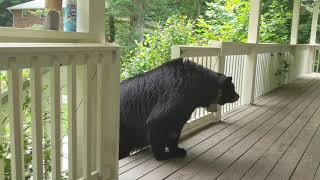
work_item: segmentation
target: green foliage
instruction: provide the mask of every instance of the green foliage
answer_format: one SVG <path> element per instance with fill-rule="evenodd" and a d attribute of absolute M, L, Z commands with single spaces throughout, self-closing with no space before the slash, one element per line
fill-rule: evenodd
<path fill-rule="evenodd" d="M 309 44 L 310 40 L 311 27 L 312 21 L 312 17 L 313 7 L 315 4 L 316 3 L 312 0 L 302 0 L 302 5 L 300 9 L 300 20 L 299 24 L 298 43 L 301 44 Z M 317 31 L 317 37 L 316 42 L 319 43 L 320 41 L 320 33 L 319 35 L 320 30 L 320 26 L 318 24 Z"/>
<path fill-rule="evenodd" d="M 276 43 L 288 43 L 290 38 L 289 39 L 291 27 L 292 11 L 289 4 L 286 0 L 271 1 L 271 4 L 270 1 L 265 1 L 263 4 L 264 9 L 265 9 L 261 16 L 260 40 L 261 42 Z"/>
<path fill-rule="evenodd" d="M 247 0 L 219 0 L 207 3 L 207 7 L 206 16 L 197 20 L 197 28 L 196 32 L 199 33 L 199 36 L 202 41 L 215 40 L 223 41 L 244 42 L 246 41 L 247 33 L 248 18 L 249 6 Z"/>
<path fill-rule="evenodd" d="M 10 12 L 5 8 L 7 8 L 11 6 L 19 4 L 25 2 L 29 1 L 27 0 L 0 0 L 0 27 L 11 27 L 12 25 L 12 16 Z"/>
<path fill-rule="evenodd" d="M 149 70 L 158 66 L 170 58 L 171 45 L 204 44 L 208 44 L 208 41 L 212 40 L 238 42 L 246 42 L 247 40 L 249 9 L 249 5 L 248 0 L 216 0 L 213 2 L 206 2 L 206 8 L 205 15 L 195 20 L 189 19 L 186 17 L 172 16 L 162 25 L 157 25 L 151 32 L 146 34 L 143 42 L 139 42 L 135 41 L 135 44 L 125 50 L 121 57 L 122 67 L 122 71 L 121 78 L 125 79 L 132 76 Z M 261 37 L 261 42 L 284 43 L 288 42 L 290 31 L 292 12 L 292 2 L 287 0 L 274 1 L 268 0 L 264 0 L 262 8 Z M 130 38 L 132 41 L 135 37 Z"/>
<path fill-rule="evenodd" d="M 192 21 L 185 16 L 172 16 L 162 25 L 158 24 L 158 31 L 155 31 L 151 34 L 146 34 L 144 42 L 140 42 L 136 41 L 136 45 L 137 47 L 126 55 L 122 57 L 122 80 L 132 76 L 149 70 L 160 65 L 166 61 L 170 60 L 171 52 L 171 46 L 179 44 L 192 44 L 196 42 L 196 38 L 193 32 L 194 25 Z"/>
<path fill-rule="evenodd" d="M 133 0 L 106 0 L 106 21 L 105 23 L 107 40 L 110 42 L 114 42 L 120 45 L 123 57 L 128 55 L 132 50 L 136 48 L 136 44 L 135 41 L 139 39 L 140 33 L 134 32 L 131 23 L 130 25 L 131 18 L 135 13 L 139 13 L 144 15 L 145 19 L 145 25 L 144 32 L 148 34 L 152 34 L 156 31 L 158 31 L 158 24 L 163 24 L 168 18 L 174 14 L 179 15 L 184 15 L 190 18 L 195 19 L 197 18 L 198 14 L 203 15 L 205 11 L 205 0 L 185 0 L 181 1 L 163 0 L 144 0 L 144 12 L 137 12 L 138 8 L 133 4 Z M 198 9 L 200 3 L 200 8 Z"/>
<path fill-rule="evenodd" d="M 308 44 L 310 41 L 311 26 L 312 22 L 312 6 L 309 10 L 307 6 L 302 6 L 305 8 L 301 8 L 301 12 L 299 22 L 298 42 L 300 44 Z"/>
<path fill-rule="evenodd" d="M 156 22 L 164 22 L 166 21 L 168 17 L 172 16 L 173 14 L 180 15 L 184 15 L 189 17 L 193 19 L 195 19 L 200 15 L 204 15 L 204 9 L 206 5 L 206 1 L 202 0 L 185 0 L 181 1 L 163 0 L 145 0 L 145 15 L 147 22 L 148 23 L 153 21 Z M 200 12 L 198 12 L 198 7 L 200 3 Z"/>

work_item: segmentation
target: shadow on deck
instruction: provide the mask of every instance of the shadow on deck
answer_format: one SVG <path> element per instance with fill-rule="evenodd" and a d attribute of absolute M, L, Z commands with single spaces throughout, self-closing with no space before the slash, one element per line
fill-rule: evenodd
<path fill-rule="evenodd" d="M 255 106 L 243 106 L 234 111 L 223 115 L 222 122 L 214 125 L 181 142 L 181 146 L 189 150 L 186 158 L 160 162 L 155 160 L 149 151 L 145 151 L 124 159 L 119 162 L 119 179 L 145 179 L 149 180 L 164 179 L 189 179 L 202 180 L 209 179 L 230 180 L 245 179 L 249 180 L 256 179 L 268 179 L 272 180 L 283 179 L 292 179 L 303 180 L 320 179 L 320 171 L 319 167 L 320 157 L 320 132 L 319 128 L 320 122 L 320 75 L 316 74 L 304 76 L 293 82 L 257 99 Z"/>

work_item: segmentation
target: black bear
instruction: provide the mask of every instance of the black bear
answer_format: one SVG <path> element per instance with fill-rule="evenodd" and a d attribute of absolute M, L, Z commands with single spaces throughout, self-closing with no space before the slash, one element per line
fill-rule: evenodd
<path fill-rule="evenodd" d="M 150 145 L 154 156 L 158 160 L 165 160 L 172 157 L 184 157 L 187 152 L 183 149 L 178 147 L 178 143 L 181 131 L 184 125 L 188 120 L 195 109 L 199 107 L 208 107 L 212 104 L 220 104 L 231 103 L 237 101 L 239 97 L 232 82 L 232 78 L 215 72 L 191 61 L 178 58 L 165 63 L 157 68 L 150 71 L 125 80 L 121 82 L 120 109 L 120 132 L 119 153 L 120 159 L 129 155 L 131 151 Z"/>

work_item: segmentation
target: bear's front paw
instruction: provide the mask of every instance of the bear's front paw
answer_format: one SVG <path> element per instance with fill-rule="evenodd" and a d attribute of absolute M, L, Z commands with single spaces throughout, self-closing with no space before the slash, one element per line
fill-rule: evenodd
<path fill-rule="evenodd" d="M 160 153 L 155 153 L 154 156 L 156 159 L 156 160 L 161 161 L 168 160 L 170 158 L 170 154 L 167 152 L 164 152 Z"/>
<path fill-rule="evenodd" d="M 171 149 L 170 154 L 171 152 L 171 157 L 173 157 L 182 158 L 186 156 L 187 152 L 185 149 L 181 148 L 177 147 L 179 148 Z"/>

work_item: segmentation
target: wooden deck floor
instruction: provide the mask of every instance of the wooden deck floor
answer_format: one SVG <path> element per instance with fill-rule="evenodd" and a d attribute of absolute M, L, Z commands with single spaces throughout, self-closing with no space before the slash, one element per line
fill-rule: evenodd
<path fill-rule="evenodd" d="M 188 149 L 187 157 L 182 159 L 175 159 L 163 162 L 156 161 L 151 155 L 149 151 L 142 152 L 128 158 L 121 160 L 119 164 L 119 179 L 129 179 L 127 180 L 140 179 L 152 180 L 161 179 L 173 179 L 182 180 L 186 179 L 203 180 L 209 179 L 230 180 L 244 179 L 247 180 L 261 179 L 280 180 L 292 179 L 299 180 L 308 180 L 315 179 L 320 180 L 320 170 L 319 166 L 320 158 L 320 75 L 309 75 L 301 78 L 292 83 L 258 99 L 255 106 L 248 106 L 242 107 L 230 113 L 223 115 L 222 122 L 212 126 L 181 142 L 181 146 Z"/>

